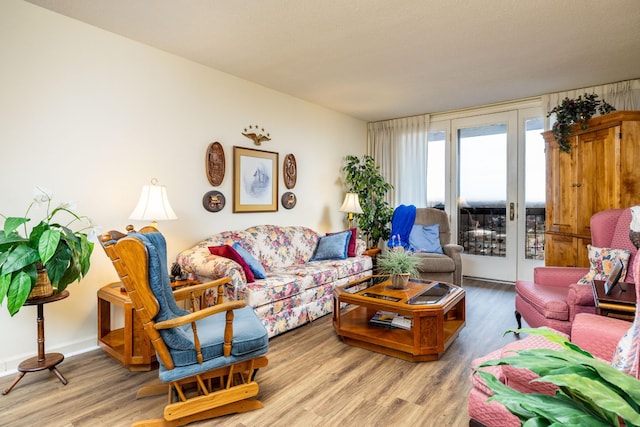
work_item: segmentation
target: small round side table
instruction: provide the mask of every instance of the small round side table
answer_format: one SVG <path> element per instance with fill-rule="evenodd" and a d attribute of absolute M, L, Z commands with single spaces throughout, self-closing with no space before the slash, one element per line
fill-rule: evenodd
<path fill-rule="evenodd" d="M 66 298 L 70 295 L 68 289 L 48 297 L 34 299 L 30 301 L 26 301 L 24 305 L 37 305 L 38 356 L 27 359 L 20 363 L 18 367 L 19 374 L 12 384 L 2 394 L 7 395 L 19 381 L 29 372 L 35 372 L 48 369 L 56 375 L 65 386 L 68 382 L 61 373 L 57 370 L 56 366 L 64 360 L 64 355 L 59 353 L 45 353 L 45 346 L 44 321 L 43 306 L 45 304 L 61 300 Z"/>

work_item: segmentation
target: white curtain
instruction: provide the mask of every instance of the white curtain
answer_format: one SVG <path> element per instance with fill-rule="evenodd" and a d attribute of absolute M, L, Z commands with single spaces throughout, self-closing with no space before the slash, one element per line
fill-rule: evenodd
<path fill-rule="evenodd" d="M 427 207 L 427 144 L 429 121 L 429 115 L 416 116 L 371 123 L 368 124 L 368 154 L 372 156 L 380 167 L 381 174 L 394 188 L 387 195 L 387 202 L 393 207 L 403 204 L 411 204 L 421 207 Z"/>
<path fill-rule="evenodd" d="M 542 103 L 545 113 L 549 111 L 558 105 L 566 98 L 574 99 L 581 95 L 594 93 L 598 95 L 598 100 L 604 100 L 618 110 L 637 110 L 640 106 L 640 79 L 635 79 L 620 82 L 559 92 L 548 94 L 542 96 Z M 545 117 L 545 129 L 550 129 L 550 118 Z"/>

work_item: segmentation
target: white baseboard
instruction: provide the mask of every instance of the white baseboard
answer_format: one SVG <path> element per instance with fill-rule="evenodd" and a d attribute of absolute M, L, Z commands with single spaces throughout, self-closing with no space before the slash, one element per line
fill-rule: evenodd
<path fill-rule="evenodd" d="M 54 346 L 45 348 L 45 350 L 48 354 L 53 352 L 62 353 L 67 358 L 76 355 L 84 353 L 97 349 L 98 347 L 95 342 L 95 338 L 93 339 L 88 339 L 71 343 L 61 346 L 56 347 Z M 35 353 L 26 354 L 7 360 L 0 360 L 0 377 L 15 374 L 17 373 L 17 368 L 21 362 L 36 355 L 37 351 L 33 352 Z"/>

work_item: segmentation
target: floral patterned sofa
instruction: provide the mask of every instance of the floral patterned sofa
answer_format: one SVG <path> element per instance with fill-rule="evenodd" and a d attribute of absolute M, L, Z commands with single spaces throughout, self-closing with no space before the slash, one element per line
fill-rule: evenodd
<path fill-rule="evenodd" d="M 333 311 L 333 287 L 372 275 L 372 259 L 364 254 L 365 242 L 357 238 L 354 256 L 341 259 L 310 261 L 314 254 L 321 235 L 306 227 L 292 226 L 259 225 L 244 230 L 220 232 L 198 243 L 193 247 L 178 254 L 177 262 L 187 274 L 200 281 L 207 281 L 226 276 L 231 277 L 231 284 L 225 289 L 226 297 L 232 300 L 244 299 L 254 310 L 265 326 L 271 337 L 312 321 Z M 266 278 L 249 283 L 244 269 L 237 262 L 225 257 L 211 254 L 209 248 L 224 245 L 232 246 L 237 242 L 265 268 Z M 211 304 L 216 296 L 207 294 L 207 304 Z"/>

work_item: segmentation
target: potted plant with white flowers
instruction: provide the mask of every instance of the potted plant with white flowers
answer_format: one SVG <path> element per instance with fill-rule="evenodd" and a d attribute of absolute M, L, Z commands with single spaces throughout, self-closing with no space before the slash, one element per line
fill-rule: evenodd
<path fill-rule="evenodd" d="M 14 217 L 2 215 L 5 219 L 3 227 L 0 231 L 0 305 L 6 297 L 8 310 L 11 316 L 15 315 L 29 298 L 47 297 L 57 292 L 61 292 L 71 283 L 85 276 L 90 268 L 90 258 L 93 248 L 97 231 L 88 217 L 75 214 L 75 203 L 60 204 L 51 211 L 52 192 L 37 186 L 34 190 L 34 198 L 23 217 Z M 46 206 L 46 213 L 43 219 L 31 227 L 29 213 L 34 206 Z"/>

